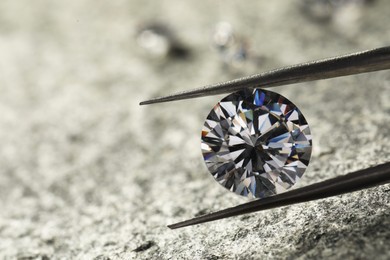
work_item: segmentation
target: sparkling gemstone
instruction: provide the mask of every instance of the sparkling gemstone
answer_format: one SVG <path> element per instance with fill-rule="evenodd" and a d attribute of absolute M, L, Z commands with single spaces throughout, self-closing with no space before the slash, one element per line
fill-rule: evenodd
<path fill-rule="evenodd" d="M 295 184 L 302 176 L 308 165 L 311 155 L 312 145 L 310 129 L 304 117 L 298 108 L 286 98 L 276 93 L 261 89 L 247 89 L 229 95 L 216 104 L 207 117 L 202 130 L 201 147 L 205 163 L 213 177 L 222 185 L 231 191 L 244 196 L 255 198 L 262 198 L 283 192 Z"/>

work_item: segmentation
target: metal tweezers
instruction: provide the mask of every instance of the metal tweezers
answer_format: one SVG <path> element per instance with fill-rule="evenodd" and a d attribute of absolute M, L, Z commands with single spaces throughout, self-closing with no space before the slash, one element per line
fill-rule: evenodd
<path fill-rule="evenodd" d="M 289 66 L 255 75 L 213 85 L 206 86 L 198 89 L 182 92 L 141 102 L 140 105 L 144 105 L 214 95 L 233 92 L 247 88 L 266 88 L 338 77 L 382 70 L 390 69 L 390 46 L 345 55 L 336 57 Z M 382 164 L 310 185 L 266 198 L 253 201 L 229 208 L 170 225 L 167 227 L 174 229 L 230 217 L 259 211 L 284 206 L 325 198 L 390 183 L 390 162 Z"/>

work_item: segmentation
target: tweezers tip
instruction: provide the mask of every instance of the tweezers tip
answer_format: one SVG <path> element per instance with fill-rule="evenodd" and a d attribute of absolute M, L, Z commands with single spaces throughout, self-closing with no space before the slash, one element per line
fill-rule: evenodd
<path fill-rule="evenodd" d="M 178 225 L 177 227 L 178 223 L 174 224 L 167 225 L 168 228 L 173 230 L 174 229 L 180 228 L 179 227 Z"/>
<path fill-rule="evenodd" d="M 159 102 L 153 99 L 152 100 L 148 100 L 140 102 L 139 104 L 140 106 L 154 104 L 155 103 L 159 103 Z"/>
<path fill-rule="evenodd" d="M 158 98 L 154 98 L 149 100 L 143 101 L 139 103 L 140 106 L 144 105 L 148 105 L 153 104 L 166 102 L 171 101 L 173 101 L 167 97 L 156 97 Z"/>
<path fill-rule="evenodd" d="M 184 221 L 175 223 L 173 224 L 167 225 L 167 227 L 173 230 L 174 229 L 176 229 L 189 226 L 198 224 L 200 224 L 195 222 L 193 223 L 192 223 L 196 218 L 193 219 Z"/>
<path fill-rule="evenodd" d="M 166 226 L 170 229 L 175 229 L 174 224 L 170 224 L 172 225 L 168 225 Z"/>

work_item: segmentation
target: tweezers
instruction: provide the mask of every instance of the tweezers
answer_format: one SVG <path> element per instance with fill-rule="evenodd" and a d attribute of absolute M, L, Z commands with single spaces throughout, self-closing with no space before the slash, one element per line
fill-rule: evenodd
<path fill-rule="evenodd" d="M 198 89 L 186 91 L 171 95 L 156 98 L 141 102 L 140 105 L 144 105 L 165 102 L 194 98 L 233 92 L 247 88 L 266 88 L 338 77 L 390 69 L 390 46 L 355 53 L 289 66 L 255 75 L 217 84 L 206 86 Z M 172 229 L 193 225 L 249 213 L 325 198 L 390 183 L 390 162 L 382 164 L 365 169 L 349 173 L 345 175 L 330 179 L 280 194 L 246 203 L 240 205 L 190 219 L 185 221 L 167 226 Z"/>

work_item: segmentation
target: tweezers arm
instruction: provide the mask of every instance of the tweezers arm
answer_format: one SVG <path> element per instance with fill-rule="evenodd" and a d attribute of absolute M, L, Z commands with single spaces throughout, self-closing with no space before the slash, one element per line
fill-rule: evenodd
<path fill-rule="evenodd" d="M 291 191 L 263 199 L 257 200 L 234 207 L 219 211 L 214 213 L 208 214 L 192 219 L 168 226 L 173 229 L 202 223 L 230 217 L 245 214 L 278 207 L 320 199 L 338 195 L 355 191 L 390 182 L 390 162 L 384 164 L 351 173 Z"/>
<path fill-rule="evenodd" d="M 385 47 L 367 51 L 351 54 L 323 60 L 305 63 L 273 71 L 259 75 L 263 82 L 256 84 L 256 87 L 271 87 L 289 84 L 305 82 L 338 77 L 352 75 L 369 72 L 390 69 L 390 47 Z M 249 79 L 249 84 L 251 84 Z"/>
<path fill-rule="evenodd" d="M 142 105 L 165 102 L 184 99 L 228 93 L 234 92 L 244 88 L 266 88 L 318 80 L 357 74 L 375 71 L 390 69 L 390 46 L 379 48 L 322 60 L 304 63 L 292 66 L 285 67 L 275 70 L 218 84 L 206 86 L 198 89 L 182 92 L 175 94 L 146 101 L 139 103 Z"/>

